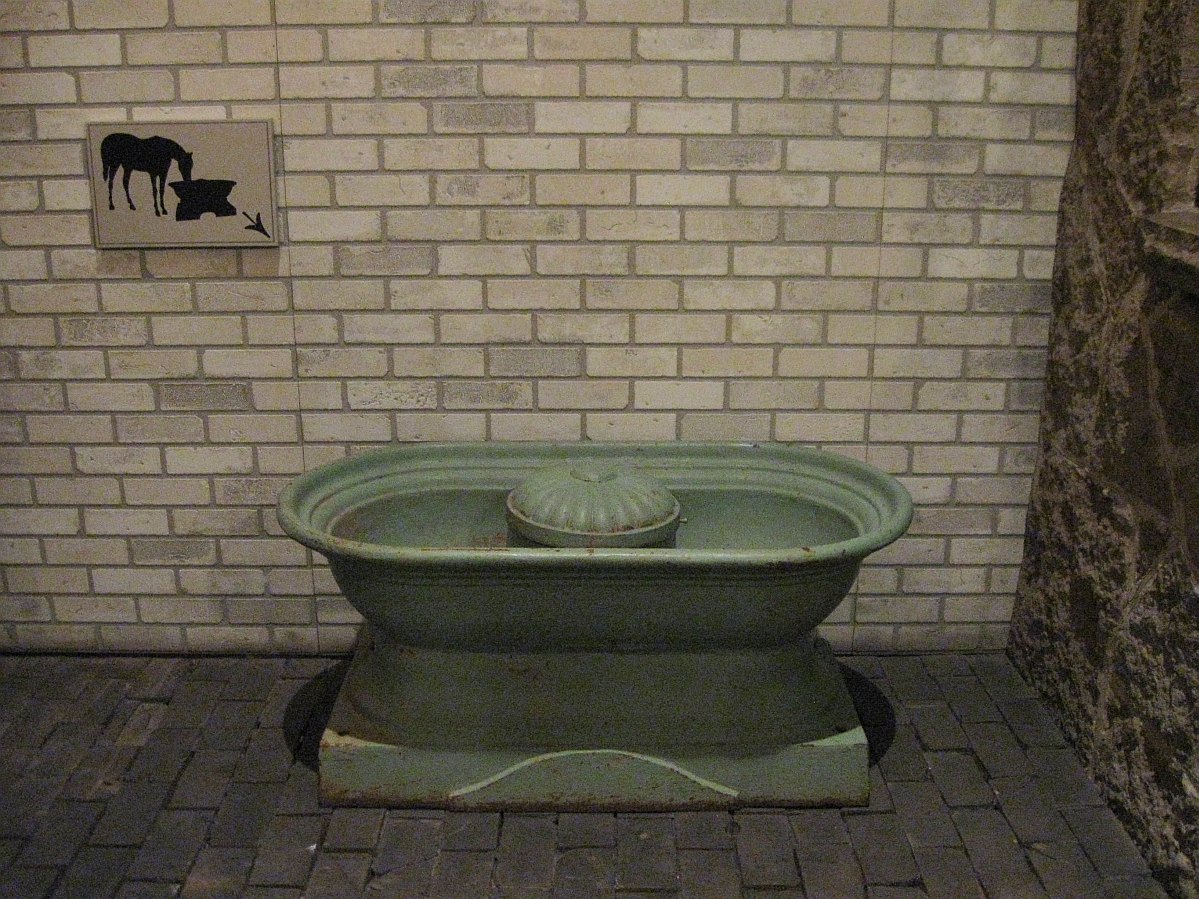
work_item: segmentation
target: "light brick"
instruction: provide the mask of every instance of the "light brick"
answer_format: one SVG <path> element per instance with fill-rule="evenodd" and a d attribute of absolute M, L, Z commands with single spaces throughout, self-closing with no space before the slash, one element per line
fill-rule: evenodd
<path fill-rule="evenodd" d="M 382 219 L 379 211 L 321 210 L 297 210 L 288 212 L 288 230 L 291 240 L 301 242 L 354 241 L 370 241 L 382 239 Z"/>
<path fill-rule="evenodd" d="M 988 102 L 1004 104 L 1047 104 L 1068 106 L 1072 103 L 1074 95 L 1074 78 L 1071 72 L 1019 72 L 997 71 L 991 73 L 987 98 Z"/>
<path fill-rule="evenodd" d="M 74 25 L 78 29 L 130 29 L 163 27 L 168 24 L 169 11 L 167 0 L 73 0 Z M 177 3 L 176 14 L 176 24 L 186 24 L 185 7 Z M 243 15 L 239 23 L 245 23 L 245 10 Z"/>
<path fill-rule="evenodd" d="M 986 0 L 896 0 L 895 11 L 895 23 L 897 27 L 954 28 L 986 29 L 989 23 L 990 3 Z"/>
<path fill-rule="evenodd" d="M 683 0 L 585 0 L 585 18 L 587 22 L 628 22 L 640 24 L 647 23 L 663 23 L 682 22 L 684 17 Z"/>
<path fill-rule="evenodd" d="M 632 182 L 630 176 L 623 174 L 541 174 L 536 176 L 535 186 L 538 205 L 576 205 L 580 197 L 587 197 L 588 205 L 627 205 L 632 199 Z"/>
<path fill-rule="evenodd" d="M 838 347 L 785 347 L 779 352 L 778 371 L 779 376 L 794 378 L 827 377 L 866 377 L 869 371 L 869 350 L 862 348 Z"/>
<path fill-rule="evenodd" d="M 646 134 L 727 134 L 732 132 L 732 105 L 725 103 L 696 103 L 642 102 L 638 105 L 637 131 Z"/>
<path fill-rule="evenodd" d="M 726 205 L 730 202 L 731 180 L 728 175 L 672 174 L 645 174 L 635 178 L 638 205 L 699 206 Z"/>
<path fill-rule="evenodd" d="M 59 67 L 119 65 L 121 61 L 120 36 L 115 34 L 97 35 L 37 35 L 29 37 L 27 44 L 29 65 L 33 67 Z"/>
<path fill-rule="evenodd" d="M 571 246 L 540 246 L 537 251 L 537 273 L 544 275 L 620 275 L 629 273 L 629 260 L 627 248 L 620 245 L 589 245 Z"/>
<path fill-rule="evenodd" d="M 527 53 L 527 29 L 518 27 L 485 26 L 481 27 L 455 27 L 435 29 L 430 32 L 430 51 L 432 60 L 449 60 L 525 59 Z"/>
<path fill-rule="evenodd" d="M 1026 31 L 1072 31 L 1077 27 L 1078 21 L 1079 4 L 1074 0 L 996 0 L 996 27 L 1003 30 Z"/>
<path fill-rule="evenodd" d="M 381 95 L 386 98 L 393 97 L 468 97 L 478 94 L 478 77 L 475 67 L 463 65 L 437 65 L 416 63 L 403 65 L 385 65 L 380 68 Z"/>
<path fill-rule="evenodd" d="M 891 378 L 952 378 L 961 376 L 963 369 L 963 352 L 955 349 L 932 349 L 878 348 L 875 353 L 875 364 L 874 373 L 876 377 Z"/>
<path fill-rule="evenodd" d="M 637 53 L 643 59 L 662 61 L 702 60 L 713 61 L 734 59 L 734 30 L 729 28 L 661 27 L 643 27 L 637 31 Z"/>
<path fill-rule="evenodd" d="M 331 118 L 333 134 L 376 134 L 387 135 L 407 133 L 423 133 L 427 127 L 427 113 L 419 103 L 374 101 L 366 103 L 331 103 Z M 384 151 L 386 155 L 389 141 L 384 141 Z"/>
<path fill-rule="evenodd" d="M 438 175 L 435 179 L 435 200 L 440 205 L 473 206 L 526 205 L 530 198 L 530 183 L 528 175 L 492 175 Z"/>
<path fill-rule="evenodd" d="M 534 29 L 533 38 L 534 57 L 540 59 L 568 60 L 629 59 L 632 55 L 632 29 L 623 27 L 589 26 L 542 27 Z"/>
<path fill-rule="evenodd" d="M 486 22 L 576 22 L 580 16 L 580 0 L 484 0 L 483 16 Z"/>
<path fill-rule="evenodd" d="M 1069 147 L 1045 146 L 1033 146 L 1009 143 L 988 144 L 985 150 L 984 170 L 989 174 L 1020 175 L 1063 176 L 1069 156 Z"/>
<path fill-rule="evenodd" d="M 587 237 L 592 240 L 635 241 L 665 241 L 678 240 L 681 232 L 681 214 L 675 210 L 631 209 L 589 210 L 587 216 Z"/>
<path fill-rule="evenodd" d="M 634 385 L 634 408 L 639 410 L 660 409 L 718 409 L 724 406 L 724 386 L 721 382 L 688 380 L 690 381 L 637 381 Z"/>
<path fill-rule="evenodd" d="M 796 135 L 828 136 L 833 133 L 834 109 L 833 104 L 812 102 L 802 103 L 786 102 L 758 103 L 744 102 L 739 105 L 739 132 L 746 134 Z"/>
<path fill-rule="evenodd" d="M 352 98 L 373 96 L 375 88 L 375 77 L 373 69 L 368 66 L 337 65 L 329 66 L 285 66 L 279 67 L 279 89 L 281 98 Z"/>
<path fill-rule="evenodd" d="M 314 29 L 296 28 L 233 29 L 227 33 L 226 42 L 229 61 L 236 63 L 315 62 L 322 60 L 323 52 L 320 33 Z M 193 32 L 197 35 L 216 37 L 219 45 L 219 32 Z M 162 61 L 170 62 L 169 58 Z"/>
<path fill-rule="evenodd" d="M 521 246 L 442 246 L 437 248 L 439 274 L 446 275 L 514 275 L 529 274 L 532 269 L 530 254 L 526 248 Z"/>
<path fill-rule="evenodd" d="M 1018 255 L 1016 250 L 958 248 L 931 248 L 928 254 L 928 272 L 930 277 L 939 278 L 971 278 L 978 279 L 987 278 L 994 279 L 1015 278 L 1018 273 Z"/>
<path fill-rule="evenodd" d="M 477 141 L 472 139 L 434 138 L 402 138 L 383 141 L 384 168 L 407 170 L 419 169 L 446 170 L 475 168 L 479 163 L 480 155 Z"/>
<path fill-rule="evenodd" d="M 483 65 L 481 78 L 483 93 L 490 96 L 547 97 L 574 97 L 580 95 L 580 72 L 578 66 L 562 64 L 522 65 L 494 63 Z"/>
<path fill-rule="evenodd" d="M 470 0 L 383 0 L 379 12 L 379 22 L 384 23 L 444 23 L 469 22 L 473 19 L 475 4 Z"/>
<path fill-rule="evenodd" d="M 535 131 L 542 133 L 560 133 L 583 134 L 614 133 L 623 134 L 629 130 L 632 116 L 630 103 L 622 101 L 537 101 L 534 106 Z M 588 141 L 589 155 L 593 142 Z"/>
<path fill-rule="evenodd" d="M 684 245 L 663 245 L 639 246 L 634 248 L 634 268 L 639 275 L 723 275 L 729 272 L 728 250 L 724 246 Z"/>
<path fill-rule="evenodd" d="M 850 442 L 860 442 L 865 436 L 865 416 L 859 413 L 823 412 L 799 412 L 776 414 L 775 439 L 811 443 Z"/>
<path fill-rule="evenodd" d="M 784 91 L 784 72 L 783 67 L 751 64 L 739 65 L 692 64 L 687 67 L 687 96 L 700 98 L 781 98 Z"/>
<path fill-rule="evenodd" d="M 62 30 L 70 28 L 70 16 L 67 0 L 36 0 L 36 2 L 22 2 L 6 4 L 0 11 L 0 30 L 16 32 L 23 31 Z"/>
<path fill-rule="evenodd" d="M 576 169 L 580 167 L 580 141 L 574 138 L 508 138 L 490 137 L 484 139 L 484 164 L 491 169 Z"/>
<path fill-rule="evenodd" d="M 798 276 L 817 276 L 826 274 L 825 250 L 821 247 L 788 246 L 784 247 L 740 246 L 733 249 L 733 275 Z"/>
<path fill-rule="evenodd" d="M 881 67 L 849 66 L 819 66 L 806 65 L 791 67 L 789 96 L 796 99 L 821 100 L 857 100 L 861 101 L 880 100 L 884 98 L 887 72 Z M 898 76 L 900 69 L 892 73 L 893 80 Z"/>

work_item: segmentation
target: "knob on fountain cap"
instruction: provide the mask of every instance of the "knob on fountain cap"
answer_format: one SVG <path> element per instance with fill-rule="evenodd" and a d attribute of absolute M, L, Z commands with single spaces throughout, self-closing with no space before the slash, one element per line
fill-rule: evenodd
<path fill-rule="evenodd" d="M 555 547 L 642 547 L 670 545 L 678 526 L 680 506 L 669 490 L 657 480 L 607 460 L 582 460 L 542 469 L 508 494 L 507 516 L 510 526 L 525 538 L 541 545 Z"/>

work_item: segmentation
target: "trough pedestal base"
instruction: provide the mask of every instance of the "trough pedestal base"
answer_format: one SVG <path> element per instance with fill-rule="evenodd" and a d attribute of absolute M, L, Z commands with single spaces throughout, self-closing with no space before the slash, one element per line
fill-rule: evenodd
<path fill-rule="evenodd" d="M 459 653 L 387 646 L 365 639 L 357 649 L 320 745 L 320 797 L 326 804 L 431 807 L 474 810 L 650 810 L 863 805 L 869 797 L 867 741 L 831 649 L 818 637 L 793 647 L 760 651 Z"/>

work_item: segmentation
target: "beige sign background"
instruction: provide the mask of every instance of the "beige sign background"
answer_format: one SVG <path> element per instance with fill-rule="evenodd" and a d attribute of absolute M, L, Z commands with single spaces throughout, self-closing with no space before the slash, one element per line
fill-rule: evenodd
<path fill-rule="evenodd" d="M 89 164 L 96 243 L 100 247 L 209 246 L 278 246 L 275 210 L 271 123 L 263 122 L 182 122 L 93 124 L 87 127 Z"/>

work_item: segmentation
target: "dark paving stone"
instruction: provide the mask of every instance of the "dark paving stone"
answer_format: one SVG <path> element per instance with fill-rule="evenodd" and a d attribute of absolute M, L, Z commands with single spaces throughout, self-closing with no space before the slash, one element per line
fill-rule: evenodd
<path fill-rule="evenodd" d="M 977 899 L 984 895 L 983 889 L 964 849 L 945 847 L 915 848 L 914 855 L 929 899 Z"/>
<path fill-rule="evenodd" d="M 673 823 L 668 815 L 631 815 L 618 817 L 616 824 L 617 849 L 616 866 L 616 885 L 619 890 L 674 890 L 676 886 L 676 850 Z"/>
<path fill-rule="evenodd" d="M 735 828 L 733 817 L 725 813 L 693 812 L 675 812 L 674 817 L 676 832 L 676 848 L 681 849 L 734 849 L 734 840 L 733 835 Z"/>
<path fill-rule="evenodd" d="M 221 700 L 215 704 L 202 730 L 202 744 L 205 748 L 218 749 L 243 750 L 257 724 L 260 705 L 254 702 L 237 702 Z"/>
<path fill-rule="evenodd" d="M 370 864 L 370 855 L 361 853 L 321 853 L 317 858 L 307 886 L 303 893 L 304 899 L 357 899 L 362 894 L 368 875 Z"/>
<path fill-rule="evenodd" d="M 15 865 L 0 875 L 0 896 L 24 899 L 44 899 L 49 896 L 52 888 L 59 875 L 59 869 L 30 867 Z"/>
<path fill-rule="evenodd" d="M 947 847 L 960 845 L 961 841 L 940 791 L 935 784 L 928 782 L 905 782 L 891 784 L 891 792 L 897 815 L 912 847 Z"/>
<path fill-rule="evenodd" d="M 879 761 L 878 766 L 888 782 L 911 780 L 917 781 L 927 779 L 928 769 L 914 726 L 906 724 L 896 726 L 892 742 Z"/>
<path fill-rule="evenodd" d="M 954 809 L 953 816 L 972 864 L 989 897 L 996 899 L 1050 899 L 1041 886 L 1015 836 L 998 810 L 977 808 Z"/>
<path fill-rule="evenodd" d="M 23 843 L 20 839 L 0 839 L 0 872 L 2 872 L 10 866 L 21 852 Z"/>
<path fill-rule="evenodd" d="M 1093 865 L 1103 876 L 1148 875 L 1149 871 L 1137 848 L 1120 824 L 1112 811 L 1105 806 L 1086 806 L 1061 809 L 1062 814 Z"/>
<path fill-rule="evenodd" d="M 282 675 L 286 662 L 281 659 L 251 659 L 244 662 L 231 673 L 220 696 L 222 700 L 261 702 L 268 699 Z"/>
<path fill-rule="evenodd" d="M 424 895 L 431 881 L 441 841 L 442 822 L 436 819 L 400 818 L 389 815 L 383 823 L 370 869 L 376 876 L 375 884 L 402 895 Z"/>
<path fill-rule="evenodd" d="M 147 660 L 140 673 L 130 682 L 127 695 L 134 699 L 147 702 L 167 702 L 172 698 L 175 689 L 181 678 L 185 665 L 184 660 L 176 658 L 153 658 Z"/>
<path fill-rule="evenodd" d="M 784 814 L 739 814 L 734 816 L 736 853 L 740 866 L 742 881 L 747 887 L 795 887 L 801 883 L 795 856 L 794 836 L 789 819 Z"/>
<path fill-rule="evenodd" d="M 199 743 L 200 733 L 199 728 L 158 728 L 148 734 L 129 771 L 129 778 L 136 780 L 156 780 L 175 781 L 190 761 L 193 753 Z"/>
<path fill-rule="evenodd" d="M 274 817 L 282 785 L 274 783 L 235 783 L 228 791 L 218 810 L 211 830 L 210 845 L 223 847 L 254 846 L 264 830 Z"/>
<path fill-rule="evenodd" d="M 963 729 L 969 739 L 971 748 L 982 764 L 988 776 L 992 778 L 997 777 L 1024 775 L 1032 772 L 1032 764 L 1010 731 L 1003 723 L 983 722 L 968 722 L 963 724 Z"/>
<path fill-rule="evenodd" d="M 946 701 L 911 703 L 906 705 L 909 716 L 916 730 L 917 737 L 925 749 L 937 751 L 942 750 L 963 750 L 969 748 L 969 741 Z"/>
<path fill-rule="evenodd" d="M 938 677 L 937 681 L 951 709 L 961 722 L 1003 722 L 1003 716 L 995 702 L 982 683 L 977 677 L 972 675 L 967 677 Z"/>
<path fill-rule="evenodd" d="M 478 851 L 493 850 L 498 846 L 501 818 L 499 813 L 481 812 L 451 812 L 445 816 L 442 825 L 443 849 L 451 851 Z"/>
<path fill-rule="evenodd" d="M 195 859 L 205 844 L 213 814 L 209 811 L 179 810 L 164 810 L 158 815 L 131 868 L 131 879 L 182 882 Z"/>
<path fill-rule="evenodd" d="M 208 848 L 201 850 L 183 885 L 178 899 L 242 899 L 246 894 L 247 878 L 254 860 L 254 851 L 246 848 Z"/>
<path fill-rule="evenodd" d="M 1102 880 L 1091 864 L 1081 846 L 1076 843 L 1049 843 L 1041 842 L 1028 847 L 1028 857 L 1033 867 L 1052 899 L 1091 899 L 1102 895 Z"/>
<path fill-rule="evenodd" d="M 927 894 L 922 887 L 882 885 L 873 885 L 868 887 L 868 899 L 927 899 Z"/>
<path fill-rule="evenodd" d="M 60 795 L 63 800 L 82 802 L 105 801 L 113 796 L 119 789 L 121 782 L 129 777 L 129 771 L 139 750 L 137 746 L 117 745 L 102 739 L 91 747 L 88 754 L 72 773 Z"/>
<path fill-rule="evenodd" d="M 1011 828 L 1021 842 L 1027 844 L 1042 842 L 1060 842 L 1075 839 L 1072 832 L 1061 815 L 1046 799 L 1037 779 L 1030 777 L 993 778 L 990 782 L 998 797 L 1001 809 Z"/>
<path fill-rule="evenodd" d="M 736 854 L 730 850 L 679 850 L 677 857 L 679 872 L 679 899 L 725 899 L 739 894 L 740 886 Z"/>
<path fill-rule="evenodd" d="M 278 800 L 277 812 L 281 814 L 316 814 L 322 812 L 319 800 L 319 786 L 317 773 L 303 765 L 293 765 L 284 784 Z"/>
<path fill-rule="evenodd" d="M 503 816 L 495 875 L 495 880 L 503 892 L 515 895 L 538 889 L 548 890 L 552 886 L 556 851 L 556 823 L 553 815 L 526 815 L 505 813 Z"/>
<path fill-rule="evenodd" d="M 847 844 L 805 845 L 801 843 L 797 852 L 804 889 L 807 895 L 813 899 L 828 897 L 839 899 L 865 899 L 865 885 L 861 868 L 851 846 Z"/>
<path fill-rule="evenodd" d="M 797 847 L 844 844 L 849 845 L 851 841 L 845 821 L 838 809 L 807 809 L 789 813 L 788 818 L 794 833 Z"/>
<path fill-rule="evenodd" d="M 612 847 L 616 846 L 615 829 L 615 815 L 600 813 L 560 813 L 558 816 L 556 841 L 559 849 L 567 849 L 587 847 Z"/>
<path fill-rule="evenodd" d="M 250 735 L 248 745 L 234 773 L 234 779 L 241 781 L 267 782 L 274 781 L 286 781 L 293 763 L 293 758 L 282 728 L 259 728 Z"/>
<path fill-rule="evenodd" d="M 999 701 L 999 708 L 1012 731 L 1021 744 L 1027 747 L 1062 747 L 1066 745 L 1060 729 L 1042 705 L 1035 698 Z"/>
<path fill-rule="evenodd" d="M 43 777 L 23 777 L 0 787 L 0 838 L 26 838 L 34 832 L 55 801 L 64 784 L 59 779 Z"/>
<path fill-rule="evenodd" d="M 125 848 L 90 846 L 83 849 L 75 860 L 64 872 L 52 895 L 54 899 L 111 899 L 117 892 L 134 856 L 133 851 Z"/>
<path fill-rule="evenodd" d="M 193 753 L 171 795 L 170 806 L 177 808 L 219 808 L 232 785 L 234 773 L 241 760 L 241 753 L 232 750 L 200 749 Z"/>
<path fill-rule="evenodd" d="M 986 653 L 969 657 L 969 663 L 971 668 L 984 684 L 992 697 L 997 700 L 1016 700 L 1034 698 L 1034 693 L 1005 655 L 995 653 Z"/>
<path fill-rule="evenodd" d="M 435 865 L 429 895 L 433 899 L 461 899 L 468 896 L 487 896 L 495 864 L 494 851 L 442 851 Z"/>
<path fill-rule="evenodd" d="M 850 815 L 862 813 L 873 814 L 893 812 L 894 807 L 890 792 L 889 785 L 882 771 L 877 767 L 869 768 L 870 787 L 869 804 L 863 808 L 857 807 L 846 809 L 846 813 Z"/>
<path fill-rule="evenodd" d="M 215 707 L 224 684 L 218 681 L 184 682 L 174 690 L 163 725 L 169 727 L 202 727 Z"/>
<path fill-rule="evenodd" d="M 950 806 L 988 806 L 994 803 L 994 794 L 973 754 L 958 752 L 927 752 L 925 757 L 935 783 Z"/>
<path fill-rule="evenodd" d="M 615 880 L 615 849 L 608 847 L 567 848 L 558 855 L 552 894 L 553 899 L 610 899 L 614 896 Z"/>
<path fill-rule="evenodd" d="M 361 808 L 337 808 L 332 811 L 324 837 L 324 849 L 332 851 L 358 850 L 365 851 L 373 850 L 378 842 L 385 815 L 385 809 Z"/>
<path fill-rule="evenodd" d="M 18 858 L 20 864 L 31 866 L 66 866 L 87 839 L 103 810 L 103 805 L 98 803 L 56 802 L 50 807 L 37 830 L 24 846 Z"/>
<path fill-rule="evenodd" d="M 118 793 L 108 802 L 104 813 L 91 834 L 91 842 L 100 845 L 138 846 L 144 841 L 160 810 L 164 807 L 172 785 L 164 780 L 126 781 Z"/>
<path fill-rule="evenodd" d="M 232 849 L 223 851 L 244 853 L 251 856 L 253 864 L 248 876 L 247 883 L 258 886 L 303 887 L 308 881 L 316 854 L 315 845 L 291 845 L 273 844 L 259 847 L 256 852 L 250 848 Z"/>
<path fill-rule="evenodd" d="M 1027 754 L 1036 774 L 1038 785 L 1045 797 L 1058 808 L 1089 805 L 1103 805 L 1103 800 L 1094 784 L 1086 777 L 1073 750 L 1067 747 L 1057 748 L 1029 748 Z"/>
<path fill-rule="evenodd" d="M 970 677 L 974 675 L 969 656 L 951 652 L 927 655 L 921 656 L 924 668 L 931 675 L 937 678 L 952 677 Z"/>
<path fill-rule="evenodd" d="M 259 714 L 259 723 L 260 727 L 281 728 L 285 725 L 289 707 L 297 695 L 306 685 L 308 681 L 284 678 L 277 681 L 273 684 L 268 695 L 263 701 Z"/>
<path fill-rule="evenodd" d="M 899 819 L 896 815 L 856 815 L 846 819 L 854 849 L 867 884 L 907 884 L 916 882 L 920 876 Z"/>
<path fill-rule="evenodd" d="M 1124 876 L 1109 879 L 1104 881 L 1102 895 L 1103 899 L 1170 899 L 1167 893 L 1160 883 L 1149 877 L 1141 876 Z"/>
<path fill-rule="evenodd" d="M 903 703 L 940 700 L 944 698 L 936 681 L 927 671 L 921 658 L 917 656 L 885 656 L 879 660 L 891 689 L 898 700 Z"/>

